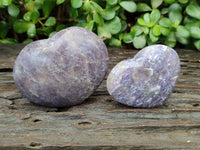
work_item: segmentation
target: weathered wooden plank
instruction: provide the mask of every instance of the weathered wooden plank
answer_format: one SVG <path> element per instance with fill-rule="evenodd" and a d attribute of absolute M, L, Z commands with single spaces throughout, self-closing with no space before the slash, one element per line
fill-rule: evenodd
<path fill-rule="evenodd" d="M 23 44 L 11 45 L 13 44 L 4 44 L 0 43 L 0 70 L 4 70 L 2 69 L 7 70 L 5 69 L 9 70 L 9 68 L 12 68 L 15 60 L 16 58 L 16 57 L 20 51 L 25 45 Z"/>
<path fill-rule="evenodd" d="M 107 149 L 168 149 L 200 149 L 200 72 L 200 53 L 196 51 L 186 50 L 177 50 L 181 58 L 181 70 L 179 79 L 173 93 L 164 105 L 156 108 L 150 109 L 131 108 L 120 104 L 114 101 L 105 88 L 107 75 L 101 85 L 93 95 L 80 105 L 68 108 L 49 108 L 36 105 L 30 102 L 19 93 L 14 83 L 12 76 L 12 67 L 15 59 L 20 50 L 25 45 L 6 45 L 0 44 L 0 149 L 43 149 L 41 150 L 50 149 L 85 149 Z M 128 50 L 117 48 L 109 48 L 110 62 L 109 72 L 116 63 L 124 59 L 131 58 L 138 52 L 135 50 Z"/>

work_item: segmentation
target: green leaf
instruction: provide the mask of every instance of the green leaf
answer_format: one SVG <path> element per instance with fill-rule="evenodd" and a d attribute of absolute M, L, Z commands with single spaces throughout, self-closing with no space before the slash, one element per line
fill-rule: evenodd
<path fill-rule="evenodd" d="M 111 46 L 115 46 L 117 47 L 121 46 L 121 41 L 118 39 L 112 37 L 109 42 L 110 47 Z"/>
<path fill-rule="evenodd" d="M 66 25 L 62 24 L 60 24 L 60 25 L 56 27 L 56 32 L 60 32 L 58 31 L 62 30 L 66 28 Z"/>
<path fill-rule="evenodd" d="M 177 28 L 176 33 L 176 35 L 186 38 L 189 38 L 190 36 L 190 34 L 189 30 L 185 27 L 181 25 L 180 24 Z"/>
<path fill-rule="evenodd" d="M 21 43 L 27 44 L 33 42 L 33 40 L 28 38 L 28 39 L 25 40 Z"/>
<path fill-rule="evenodd" d="M 12 0 L 0 0 L 0 4 L 4 6 L 9 6 L 12 2 Z"/>
<path fill-rule="evenodd" d="M 150 14 L 149 13 L 145 13 L 143 17 L 146 24 L 150 23 Z"/>
<path fill-rule="evenodd" d="M 91 9 L 91 5 L 89 1 L 85 0 L 83 4 L 83 9 L 87 11 L 90 11 Z"/>
<path fill-rule="evenodd" d="M 103 26 L 99 26 L 97 27 L 97 31 L 98 35 L 102 40 L 111 38 L 111 34 L 115 34 L 119 33 L 122 27 L 119 17 L 114 17 L 113 19 L 106 22 L 105 22 Z"/>
<path fill-rule="evenodd" d="M 138 49 L 144 48 L 146 45 L 146 37 L 143 35 L 138 36 L 134 37 L 133 42 L 134 47 Z"/>
<path fill-rule="evenodd" d="M 157 8 L 162 4 L 163 0 L 151 0 L 151 4 L 152 8 Z"/>
<path fill-rule="evenodd" d="M 10 16 L 17 17 L 19 15 L 20 11 L 18 7 L 16 5 L 12 4 L 8 6 L 8 12 Z"/>
<path fill-rule="evenodd" d="M 145 35 L 149 34 L 149 28 L 147 27 L 144 28 L 144 33 Z"/>
<path fill-rule="evenodd" d="M 153 10 L 150 15 L 150 19 L 153 24 L 157 23 L 160 18 L 161 14 L 159 10 L 157 9 L 153 9 Z"/>
<path fill-rule="evenodd" d="M 196 0 L 190 0 L 190 4 L 199 5 L 198 1 L 199 2 L 200 1 Z"/>
<path fill-rule="evenodd" d="M 122 11 L 120 14 L 121 19 L 126 20 L 127 20 L 127 19 L 124 13 Z"/>
<path fill-rule="evenodd" d="M 9 27 L 13 26 L 14 23 L 17 19 L 18 21 L 17 17 L 8 16 L 8 21 L 7 22 Z"/>
<path fill-rule="evenodd" d="M 151 11 L 152 10 L 150 6 L 145 3 L 138 3 L 137 6 L 137 10 L 138 12 L 142 12 Z"/>
<path fill-rule="evenodd" d="M 26 0 L 28 1 L 24 3 L 25 9 L 28 11 L 32 12 L 33 11 L 37 11 L 42 8 L 44 7 L 48 7 L 44 5 L 48 4 L 51 4 L 50 1 L 51 3 L 51 0 L 48 2 L 47 2 L 44 0 L 33 0 L 35 1 L 31 0 Z"/>
<path fill-rule="evenodd" d="M 184 4 L 188 3 L 190 1 L 188 0 L 178 0 L 179 3 Z"/>
<path fill-rule="evenodd" d="M 37 33 L 38 35 L 42 35 L 49 36 L 50 33 L 54 31 L 54 30 L 53 26 L 48 26 L 48 27 L 40 29 L 41 28 L 37 28 Z"/>
<path fill-rule="evenodd" d="M 15 44 L 19 42 L 15 39 L 9 38 L 7 38 L 5 39 L 0 40 L 0 43 Z"/>
<path fill-rule="evenodd" d="M 91 31 L 93 30 L 94 25 L 94 21 L 92 21 L 88 22 L 85 26 L 85 28 Z"/>
<path fill-rule="evenodd" d="M 119 40 L 122 40 L 124 35 L 123 33 L 120 33 L 118 37 L 119 37 Z"/>
<path fill-rule="evenodd" d="M 112 38 L 111 37 L 111 33 L 107 31 L 108 30 L 104 27 L 106 26 L 97 26 L 97 32 L 98 36 L 103 40 Z"/>
<path fill-rule="evenodd" d="M 115 16 L 113 19 L 106 22 L 105 22 L 104 26 L 106 27 L 107 31 L 108 31 L 112 34 L 116 34 L 120 32 L 121 28 L 121 23 L 119 17 Z"/>
<path fill-rule="evenodd" d="M 117 5 L 111 8 L 115 11 L 116 11 L 120 9 L 120 7 L 121 6 Z"/>
<path fill-rule="evenodd" d="M 30 21 L 31 20 L 31 16 L 32 12 L 29 11 L 25 13 L 23 17 L 24 20 L 26 21 Z"/>
<path fill-rule="evenodd" d="M 187 45 L 189 42 L 188 38 L 190 37 L 190 32 L 189 31 L 185 26 L 179 25 L 177 28 L 175 35 L 176 34 L 177 41 L 182 44 L 185 45 Z"/>
<path fill-rule="evenodd" d="M 171 22 L 168 18 L 164 17 L 159 21 L 159 25 L 163 26 L 164 27 L 170 28 L 172 26 Z"/>
<path fill-rule="evenodd" d="M 77 19 L 78 15 L 78 10 L 76 8 L 70 7 L 70 13 L 69 11 L 70 18 L 75 19 Z"/>
<path fill-rule="evenodd" d="M 92 10 L 97 12 L 102 15 L 104 14 L 104 12 L 101 6 L 95 2 L 94 1 L 90 1 Z"/>
<path fill-rule="evenodd" d="M 56 3 L 58 5 L 62 4 L 62 3 L 66 1 L 64 0 L 57 0 Z"/>
<path fill-rule="evenodd" d="M 29 29 L 28 27 L 27 33 L 28 37 L 33 38 L 36 34 L 36 29 L 35 24 L 29 24 Z"/>
<path fill-rule="evenodd" d="M 126 30 L 127 26 L 127 22 L 123 20 L 121 20 L 121 28 L 120 32 L 122 32 Z"/>
<path fill-rule="evenodd" d="M 186 12 L 188 15 L 197 19 L 200 19 L 200 7 L 197 5 L 193 5 L 191 4 L 186 7 Z"/>
<path fill-rule="evenodd" d="M 186 24 L 186 27 L 190 32 L 191 37 L 195 39 L 200 39 L 200 26 L 198 22 L 194 23 Z"/>
<path fill-rule="evenodd" d="M 75 24 L 77 25 L 75 26 L 84 27 L 87 22 L 85 19 L 86 18 L 81 17 L 83 18 L 77 18 L 77 22 L 79 22 Z"/>
<path fill-rule="evenodd" d="M 200 50 L 200 40 L 194 42 L 194 46 L 195 46 L 197 50 Z"/>
<path fill-rule="evenodd" d="M 182 15 L 180 11 L 174 10 L 175 11 L 170 11 L 169 14 L 169 18 L 171 22 L 178 25 L 179 24 L 181 23 L 182 19 Z M 176 23 L 176 22 L 177 22 L 178 23 Z"/>
<path fill-rule="evenodd" d="M 151 29 L 149 35 L 149 39 L 150 37 L 151 44 L 154 44 L 158 41 L 159 37 L 154 35 L 153 33 L 153 29 Z"/>
<path fill-rule="evenodd" d="M 15 32 L 20 34 L 26 32 L 28 30 L 30 23 L 31 22 L 27 22 L 21 19 L 17 20 L 16 20 L 13 25 L 13 28 Z"/>
<path fill-rule="evenodd" d="M 32 19 L 33 23 L 37 23 L 38 19 L 40 16 L 40 15 L 39 11 L 33 11 L 31 14 L 31 21 Z"/>
<path fill-rule="evenodd" d="M 170 29 L 166 27 L 160 26 L 159 27 L 162 35 L 167 36 L 170 34 Z"/>
<path fill-rule="evenodd" d="M 126 43 L 132 43 L 134 38 L 135 33 L 133 32 L 129 32 L 131 33 L 127 33 L 123 34 L 123 42 Z"/>
<path fill-rule="evenodd" d="M 80 8 L 82 5 L 82 0 L 71 0 L 71 4 L 73 8 Z"/>
<path fill-rule="evenodd" d="M 185 17 L 184 18 L 183 24 L 185 25 L 186 24 L 193 23 L 197 21 L 198 20 L 190 16 L 187 16 Z"/>
<path fill-rule="evenodd" d="M 58 32 L 54 31 L 50 33 L 49 36 L 50 37 L 51 37 L 57 33 Z"/>
<path fill-rule="evenodd" d="M 110 20 L 114 18 L 115 17 L 115 13 L 114 9 L 110 8 L 106 8 L 105 10 L 104 8 L 104 14 L 101 16 L 106 20 Z"/>
<path fill-rule="evenodd" d="M 112 6 L 113 5 L 117 4 L 118 0 L 106 0 L 107 4 Z"/>
<path fill-rule="evenodd" d="M 87 22 L 89 22 L 93 20 L 93 17 L 91 13 L 89 13 L 86 18 Z"/>
<path fill-rule="evenodd" d="M 163 1 L 167 4 L 171 4 L 175 2 L 175 0 L 165 0 Z"/>
<path fill-rule="evenodd" d="M 104 22 L 103 18 L 96 12 L 93 13 L 93 18 L 96 23 L 102 26 Z"/>
<path fill-rule="evenodd" d="M 4 39 L 6 36 L 8 32 L 8 23 L 4 21 L 0 21 L 0 38 Z"/>
<path fill-rule="evenodd" d="M 131 13 L 136 12 L 137 8 L 137 6 L 135 2 L 131 1 L 122 1 L 121 3 L 120 1 L 120 6 L 126 10 L 127 11 Z"/>
<path fill-rule="evenodd" d="M 43 2 L 45 0 L 35 0 L 34 9 L 36 11 L 37 11 L 42 8 Z"/>
<path fill-rule="evenodd" d="M 44 18 L 47 18 L 49 16 L 55 5 L 55 0 L 44 0 L 42 7 L 43 15 L 44 13 Z"/>
<path fill-rule="evenodd" d="M 182 9 L 181 5 L 177 3 L 172 3 L 174 4 L 170 5 L 169 9 L 169 13 L 171 11 L 182 11 Z"/>
<path fill-rule="evenodd" d="M 158 36 L 160 36 L 161 33 L 159 25 L 155 25 L 152 29 L 152 31 L 153 35 Z"/>
<path fill-rule="evenodd" d="M 50 17 L 46 20 L 45 25 L 46 26 L 54 26 L 56 24 L 56 20 L 55 17 Z"/>
<path fill-rule="evenodd" d="M 174 47 L 176 44 L 176 37 L 174 32 L 170 32 L 170 33 L 166 38 L 164 44 L 170 47 Z"/>
<path fill-rule="evenodd" d="M 188 39 L 181 36 L 180 35 L 176 35 L 177 41 L 182 44 L 185 45 L 189 44 L 189 40 Z"/>
<path fill-rule="evenodd" d="M 0 1 L 0 9 L 2 9 L 6 7 L 7 6 L 2 5 Z M 1 44 L 1 39 L 0 42 Z"/>
<path fill-rule="evenodd" d="M 134 25 L 136 26 L 131 27 L 131 32 L 135 32 L 135 36 L 137 36 L 141 35 L 144 31 L 144 27 L 138 25 Z"/>
<path fill-rule="evenodd" d="M 168 14 L 169 10 L 168 8 L 162 8 L 161 10 L 161 14 L 164 15 Z"/>
<path fill-rule="evenodd" d="M 31 12 L 34 11 L 35 7 L 35 1 L 27 1 L 29 2 L 25 3 L 25 9 Z"/>
<path fill-rule="evenodd" d="M 139 25 L 146 26 L 146 24 L 144 20 L 145 19 L 139 18 L 138 17 L 138 21 L 137 19 Z"/>

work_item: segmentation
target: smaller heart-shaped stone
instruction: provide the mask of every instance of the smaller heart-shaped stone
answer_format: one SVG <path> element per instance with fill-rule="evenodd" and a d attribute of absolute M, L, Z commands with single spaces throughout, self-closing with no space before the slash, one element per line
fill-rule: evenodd
<path fill-rule="evenodd" d="M 123 104 L 134 107 L 146 107 L 148 108 L 157 106 L 162 104 L 170 95 L 177 81 L 180 69 L 180 60 L 178 55 L 175 50 L 171 48 L 164 45 L 151 45 L 139 51 L 133 59 L 129 59 L 119 62 L 111 71 L 107 79 L 107 87 L 108 91 L 113 98 L 117 101 Z"/>

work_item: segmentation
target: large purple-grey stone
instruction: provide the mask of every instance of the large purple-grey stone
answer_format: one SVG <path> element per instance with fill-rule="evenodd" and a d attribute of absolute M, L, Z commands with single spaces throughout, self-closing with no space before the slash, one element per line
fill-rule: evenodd
<path fill-rule="evenodd" d="M 57 33 L 52 37 L 48 39 L 36 41 L 29 44 L 22 50 L 16 59 L 13 72 L 14 80 L 20 92 L 26 97 L 33 102 L 42 105 L 53 107 L 67 107 L 79 104 L 89 97 L 101 83 L 107 71 L 108 67 L 108 54 L 107 49 L 105 45 L 101 39 L 95 34 L 88 30 L 80 27 L 71 27 L 61 31 Z"/>
<path fill-rule="evenodd" d="M 113 98 L 117 101 L 123 104 L 134 107 L 154 107 L 163 103 L 170 95 L 176 83 L 180 69 L 180 60 L 178 55 L 175 50 L 171 48 L 164 45 L 153 45 L 145 48 L 139 51 L 134 58 L 122 61 L 115 66 L 111 71 L 107 79 L 107 87 L 108 91 Z"/>

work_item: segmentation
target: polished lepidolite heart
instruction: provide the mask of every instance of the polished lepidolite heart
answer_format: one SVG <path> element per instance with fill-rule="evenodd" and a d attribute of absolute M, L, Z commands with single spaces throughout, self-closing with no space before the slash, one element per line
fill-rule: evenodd
<path fill-rule="evenodd" d="M 163 103 L 170 95 L 176 83 L 179 74 L 180 68 L 180 60 L 178 55 L 175 50 L 171 48 L 164 45 L 151 45 L 139 51 L 133 59 L 129 59 L 122 61 L 115 66 L 111 71 L 107 79 L 107 87 L 108 91 L 113 98 L 117 101 L 123 104 L 134 107 L 154 107 Z"/>
<path fill-rule="evenodd" d="M 100 38 L 92 32 L 84 28 L 78 27 L 71 27 L 61 31 L 57 33 L 52 37 L 48 39 L 36 41 L 29 44 L 21 51 L 17 58 L 15 62 L 13 73 L 14 80 L 20 92 L 26 97 L 33 102 L 42 105 L 53 107 L 67 107 L 79 104 L 89 97 L 101 83 L 107 71 L 108 67 L 108 54 L 106 46 Z"/>

